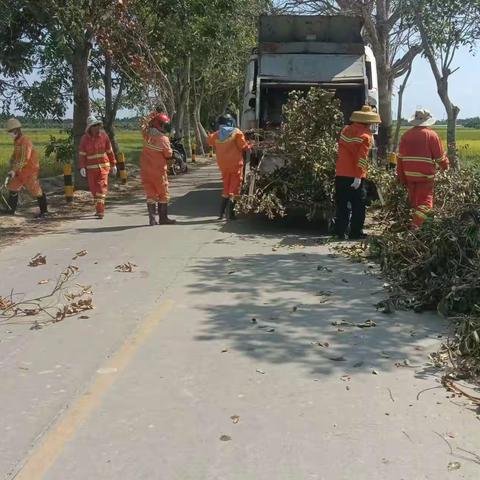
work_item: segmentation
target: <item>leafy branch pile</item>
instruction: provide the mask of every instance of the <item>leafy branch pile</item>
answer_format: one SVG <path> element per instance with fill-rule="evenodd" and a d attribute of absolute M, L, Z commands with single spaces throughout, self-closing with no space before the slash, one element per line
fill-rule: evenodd
<path fill-rule="evenodd" d="M 329 212 L 333 206 L 333 197 L 338 133 L 343 124 L 343 116 L 339 108 L 339 101 L 332 98 L 332 94 L 319 88 L 311 88 L 307 94 L 293 91 L 283 109 L 284 121 L 273 145 L 263 151 L 264 158 L 275 156 L 286 160 L 285 166 L 268 173 L 263 172 L 259 168 L 255 173 L 255 188 L 253 192 L 245 192 L 239 202 L 239 209 L 244 213 L 261 213 L 270 218 L 283 217 L 290 209 L 300 209 L 305 212 L 308 219 L 313 219 L 325 212 Z"/>
<path fill-rule="evenodd" d="M 452 318 L 456 326 L 455 334 L 445 351 L 460 371 L 474 377 L 480 377 L 480 174 L 476 171 L 467 169 L 462 171 L 438 174 L 435 192 L 435 216 L 426 222 L 420 230 L 412 231 L 405 228 L 411 218 L 404 192 L 399 192 L 400 187 L 396 184 L 393 176 L 383 173 L 381 188 L 385 202 L 383 218 L 387 220 L 395 219 L 395 223 L 388 223 L 382 235 L 370 245 L 370 252 L 379 259 L 383 271 L 392 279 L 395 286 L 394 300 L 419 310 L 427 309 L 439 311 L 443 315 Z"/>

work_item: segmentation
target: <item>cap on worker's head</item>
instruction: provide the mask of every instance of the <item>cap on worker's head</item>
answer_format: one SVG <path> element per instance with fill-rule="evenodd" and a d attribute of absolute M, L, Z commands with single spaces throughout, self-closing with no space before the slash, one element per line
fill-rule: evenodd
<path fill-rule="evenodd" d="M 22 126 L 18 119 L 14 118 L 11 118 L 7 120 L 6 125 L 6 129 L 8 132 L 13 131 L 13 130 L 22 128 Z"/>
<path fill-rule="evenodd" d="M 381 123 L 380 115 L 369 106 L 365 104 L 361 110 L 353 112 L 350 118 L 350 121 L 359 123 L 370 124 L 377 124 Z"/>
<path fill-rule="evenodd" d="M 420 109 L 415 112 L 414 116 L 409 119 L 409 123 L 414 126 L 429 126 L 434 125 L 436 121 L 433 117 L 431 113 L 426 109 Z"/>
<path fill-rule="evenodd" d="M 102 125 L 102 121 L 97 118 L 93 116 L 89 116 L 87 120 L 85 132 L 88 133 L 89 129 L 93 126 L 98 125 Z"/>
<path fill-rule="evenodd" d="M 217 122 L 218 126 L 222 126 L 235 127 L 236 125 L 235 119 L 229 114 L 227 112 L 226 114 L 220 115 L 217 120 Z"/>

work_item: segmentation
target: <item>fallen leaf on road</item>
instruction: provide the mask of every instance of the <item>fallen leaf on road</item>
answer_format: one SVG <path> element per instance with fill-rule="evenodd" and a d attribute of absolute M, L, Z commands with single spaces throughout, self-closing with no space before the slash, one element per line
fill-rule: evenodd
<path fill-rule="evenodd" d="M 78 318 L 80 319 L 89 319 L 90 317 L 86 315 L 83 315 Z"/>
<path fill-rule="evenodd" d="M 448 466 L 447 467 L 448 471 L 453 471 L 458 470 L 462 467 L 461 466 L 460 462 L 449 462 Z"/>
<path fill-rule="evenodd" d="M 227 435 L 222 435 L 220 438 L 220 440 L 226 442 L 226 441 L 230 441 L 231 439 L 231 437 Z"/>
<path fill-rule="evenodd" d="M 264 371 L 260 369 L 256 369 L 256 372 L 261 374 L 265 374 L 265 371 Z"/>
<path fill-rule="evenodd" d="M 115 271 L 119 272 L 123 272 L 132 273 L 135 267 L 137 267 L 137 265 L 130 263 L 132 262 L 127 262 L 127 263 L 119 265 L 118 264 L 115 268 Z"/>
<path fill-rule="evenodd" d="M 362 323 L 358 323 L 355 325 L 359 328 L 367 328 L 376 327 L 377 325 L 373 320 L 369 319 Z"/>
<path fill-rule="evenodd" d="M 341 356 L 337 356 L 339 357 L 328 357 L 329 360 L 335 361 L 337 362 L 346 361 L 345 357 Z"/>
<path fill-rule="evenodd" d="M 238 415 L 234 415 L 230 417 L 232 421 L 234 424 L 238 424 L 240 420 L 240 417 Z"/>
<path fill-rule="evenodd" d="M 88 254 L 88 251 L 86 250 L 82 250 L 78 252 L 77 252 L 73 258 L 72 259 L 72 260 L 76 260 L 77 258 L 82 257 Z"/>
<path fill-rule="evenodd" d="M 348 391 L 350 390 L 350 386 L 347 385 L 346 388 L 347 392 Z"/>
<path fill-rule="evenodd" d="M 257 322 L 256 318 L 252 318 L 251 321 L 252 323 L 256 323 Z"/>
<path fill-rule="evenodd" d="M 46 264 L 46 256 L 44 256 L 39 253 L 38 253 L 31 259 L 28 265 L 31 267 L 35 267 L 37 266 Z"/>
<path fill-rule="evenodd" d="M 37 321 L 35 321 L 30 328 L 30 330 L 39 330 L 43 328 L 42 324 L 41 326 Z"/>
<path fill-rule="evenodd" d="M 229 349 L 225 348 L 224 349 L 223 348 L 221 352 L 224 353 L 228 352 L 228 350 Z"/>
<path fill-rule="evenodd" d="M 337 332 L 341 333 L 346 331 L 342 328 L 338 328 L 337 331 Z"/>
<path fill-rule="evenodd" d="M 268 328 L 270 329 L 265 330 L 270 333 L 275 332 L 275 329 L 273 328 Z"/>
<path fill-rule="evenodd" d="M 356 363 L 352 366 L 355 368 L 358 368 L 362 366 L 363 366 L 364 362 L 362 361 L 360 361 Z"/>
<path fill-rule="evenodd" d="M 457 435 L 456 434 L 451 432 L 447 432 L 446 435 L 447 436 L 450 438 L 456 438 Z"/>
<path fill-rule="evenodd" d="M 328 348 L 330 346 L 328 342 L 324 342 L 316 341 L 317 342 L 312 342 L 312 344 L 317 345 L 321 347 Z"/>
<path fill-rule="evenodd" d="M 353 326 L 354 324 L 350 322 L 343 320 L 339 320 L 331 322 L 331 325 L 336 326 Z"/>
<path fill-rule="evenodd" d="M 228 275 L 231 275 L 235 273 L 235 271 L 233 270 L 231 271 L 230 272 L 229 270 Z"/>
<path fill-rule="evenodd" d="M 374 370 L 372 370 L 372 374 L 374 375 L 378 375 L 379 374 L 378 371 Z"/>
<path fill-rule="evenodd" d="M 295 312 L 299 309 L 297 308 L 299 307 L 295 306 L 292 308 L 293 312 Z"/>
<path fill-rule="evenodd" d="M 349 283 L 349 281 L 345 279 L 342 279 L 342 282 L 347 283 Z"/>
<path fill-rule="evenodd" d="M 349 375 L 343 375 L 341 378 L 342 381 L 346 382 L 351 380 L 351 376 Z"/>
<path fill-rule="evenodd" d="M 43 280 L 40 280 L 38 283 L 38 285 L 43 285 L 48 283 L 50 281 L 47 279 Z"/>
<path fill-rule="evenodd" d="M 381 356 L 384 358 L 391 358 L 391 355 L 383 351 L 381 351 L 380 353 L 380 357 Z"/>
<path fill-rule="evenodd" d="M 329 273 L 331 273 L 334 271 L 331 268 L 323 266 L 317 266 L 317 271 L 325 271 Z"/>

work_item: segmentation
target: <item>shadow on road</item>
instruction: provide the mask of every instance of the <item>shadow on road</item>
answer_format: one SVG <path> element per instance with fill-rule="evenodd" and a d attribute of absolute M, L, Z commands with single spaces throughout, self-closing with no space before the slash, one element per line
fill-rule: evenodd
<path fill-rule="evenodd" d="M 304 366 L 314 375 L 326 375 L 336 372 L 348 373 L 380 371 L 414 367 L 425 362 L 426 353 L 420 345 L 427 339 L 433 343 L 446 324 L 434 316 L 402 312 L 386 315 L 376 311 L 375 304 L 383 298 L 383 291 L 366 267 L 324 254 L 291 252 L 260 255 L 256 254 L 234 259 L 226 257 L 201 260 L 191 269 L 198 277 L 198 282 L 189 286 L 189 292 L 199 300 L 197 307 L 207 312 L 208 318 L 196 340 L 207 341 L 226 339 L 233 348 L 258 361 L 276 364 L 298 363 Z M 212 298 L 212 292 L 216 294 L 216 302 L 205 303 L 206 293 Z M 305 240 L 304 236 L 297 236 L 297 246 Z M 293 236 L 289 236 L 286 243 L 296 242 Z M 229 298 L 230 302 L 226 304 L 224 298 Z"/>

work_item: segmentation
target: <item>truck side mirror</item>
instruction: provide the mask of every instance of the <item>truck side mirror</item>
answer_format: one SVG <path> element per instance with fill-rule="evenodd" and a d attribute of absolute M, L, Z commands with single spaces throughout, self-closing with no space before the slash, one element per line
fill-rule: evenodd
<path fill-rule="evenodd" d="M 256 107 L 256 99 L 257 98 L 253 97 L 249 100 L 248 104 L 250 108 L 255 109 Z"/>

